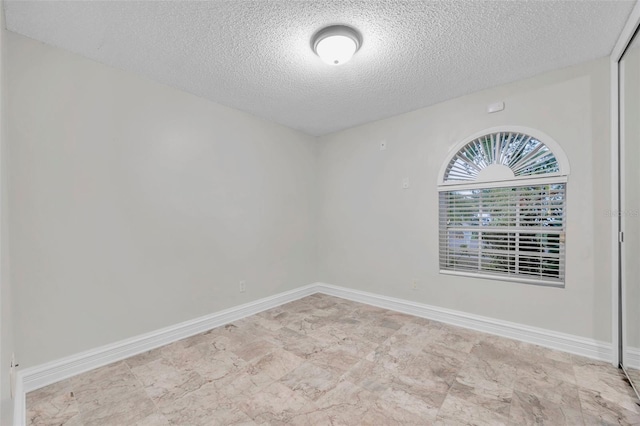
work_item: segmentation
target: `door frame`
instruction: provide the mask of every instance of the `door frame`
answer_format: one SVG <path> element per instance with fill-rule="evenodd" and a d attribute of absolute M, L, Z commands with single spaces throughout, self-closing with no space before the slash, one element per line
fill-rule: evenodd
<path fill-rule="evenodd" d="M 640 27 L 640 0 L 635 5 L 610 55 L 611 99 L 611 211 L 616 214 L 611 214 L 611 287 L 612 295 L 611 299 L 612 319 L 612 356 L 611 363 L 618 368 L 622 362 L 622 346 L 624 342 L 622 335 L 624 328 L 624 319 L 622 313 L 623 290 L 622 283 L 622 254 L 623 248 L 622 237 L 623 226 L 621 213 L 623 204 L 621 196 L 624 183 L 621 160 L 624 149 L 624 143 L 621 132 L 620 97 L 620 69 L 619 64 L 622 57 L 636 32 Z"/>

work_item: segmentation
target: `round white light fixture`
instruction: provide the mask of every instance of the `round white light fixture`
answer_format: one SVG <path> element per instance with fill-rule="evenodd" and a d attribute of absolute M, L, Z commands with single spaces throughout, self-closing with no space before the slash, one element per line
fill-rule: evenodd
<path fill-rule="evenodd" d="M 360 48 L 362 41 L 360 34 L 354 29 L 350 27 L 342 25 L 336 25 L 324 28 L 315 34 L 312 40 L 313 51 L 326 63 L 330 65 L 341 65 L 349 61 L 355 52 Z"/>

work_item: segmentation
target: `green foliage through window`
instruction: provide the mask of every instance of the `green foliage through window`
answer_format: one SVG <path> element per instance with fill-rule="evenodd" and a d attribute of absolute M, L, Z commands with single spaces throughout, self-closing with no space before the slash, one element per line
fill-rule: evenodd
<path fill-rule="evenodd" d="M 440 247 L 440 269 L 445 270 L 478 273 L 484 275 L 517 277 L 553 285 L 564 285 L 564 260 L 566 180 L 560 177 L 556 183 L 547 179 L 540 183 L 538 178 L 558 174 L 560 169 L 557 159 L 544 143 L 528 135 L 512 132 L 496 132 L 474 140 L 466 145 L 456 153 L 448 164 L 443 181 L 447 183 L 458 182 L 454 185 L 442 186 L 439 193 Z M 513 173 L 513 179 L 492 183 L 480 188 L 476 181 L 481 171 L 493 165 L 508 166 Z"/>

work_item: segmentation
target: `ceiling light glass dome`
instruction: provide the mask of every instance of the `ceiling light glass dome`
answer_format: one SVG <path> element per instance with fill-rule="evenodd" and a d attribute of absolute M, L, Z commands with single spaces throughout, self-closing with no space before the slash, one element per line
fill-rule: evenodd
<path fill-rule="evenodd" d="M 349 61 L 356 51 L 360 48 L 361 42 L 361 36 L 355 29 L 341 25 L 338 25 L 325 28 L 316 33 L 312 41 L 313 51 L 326 63 L 334 66 L 341 65 Z"/>

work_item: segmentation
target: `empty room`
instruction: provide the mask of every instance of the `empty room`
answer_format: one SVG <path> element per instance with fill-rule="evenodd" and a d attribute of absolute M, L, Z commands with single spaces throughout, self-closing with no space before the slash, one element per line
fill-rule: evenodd
<path fill-rule="evenodd" d="M 165 0 L 0 0 L 0 424 L 9 426 L 384 425 L 640 425 L 640 8 L 638 0 L 455 1 L 377 0 Z"/>

